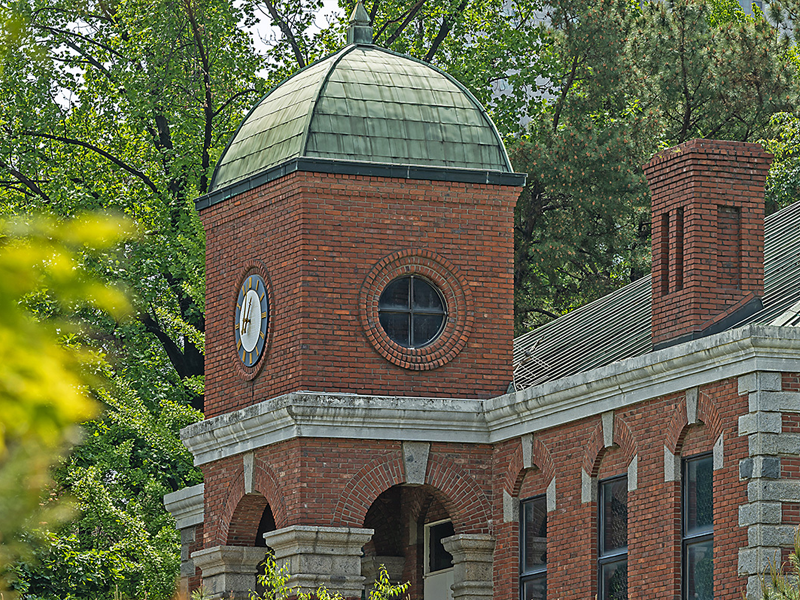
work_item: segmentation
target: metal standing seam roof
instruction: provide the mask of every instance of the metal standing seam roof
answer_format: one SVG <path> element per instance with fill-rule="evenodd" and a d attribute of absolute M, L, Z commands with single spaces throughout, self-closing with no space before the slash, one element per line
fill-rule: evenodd
<path fill-rule="evenodd" d="M 646 276 L 597 300 L 516 338 L 514 342 L 514 386 L 518 390 L 604 366 L 620 360 L 642 355 L 651 351 L 651 276 Z M 749 324 L 800 326 L 800 202 L 796 202 L 765 219 L 765 293 L 763 299 L 763 309 L 733 325 L 729 329 Z"/>
<path fill-rule="evenodd" d="M 489 116 L 467 89 L 450 76 L 426 63 L 376 46 L 354 44 L 301 70 L 269 92 L 250 112 L 236 131 L 217 164 L 210 187 L 212 192 L 232 185 L 294 158 L 304 157 L 400 165 L 416 165 L 513 173 L 504 145 Z"/>

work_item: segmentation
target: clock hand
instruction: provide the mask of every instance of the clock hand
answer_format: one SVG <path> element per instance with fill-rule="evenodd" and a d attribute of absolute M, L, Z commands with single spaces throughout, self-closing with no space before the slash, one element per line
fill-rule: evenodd
<path fill-rule="evenodd" d="M 252 297 L 247 297 L 247 303 L 244 317 L 242 321 L 243 328 L 242 334 L 247 334 L 247 328 L 250 322 L 251 322 L 250 317 L 250 313 L 252 309 Z"/>

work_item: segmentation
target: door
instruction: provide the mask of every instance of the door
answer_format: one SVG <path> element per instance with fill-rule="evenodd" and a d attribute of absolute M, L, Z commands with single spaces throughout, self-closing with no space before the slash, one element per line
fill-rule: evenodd
<path fill-rule="evenodd" d="M 425 539 L 424 600 L 453 600 L 453 593 L 451 587 L 454 582 L 454 573 L 452 557 L 444 548 L 441 540 L 454 535 L 454 529 L 451 520 L 445 520 L 425 525 Z"/>

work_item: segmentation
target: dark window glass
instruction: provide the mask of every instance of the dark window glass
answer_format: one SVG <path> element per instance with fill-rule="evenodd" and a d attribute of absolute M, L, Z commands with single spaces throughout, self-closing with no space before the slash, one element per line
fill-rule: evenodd
<path fill-rule="evenodd" d="M 428 345 L 440 335 L 446 321 L 446 310 L 442 296 L 432 284 L 420 277 L 412 275 L 401 277 L 390 282 L 380 296 L 378 306 L 380 324 L 391 340 L 405 348 L 419 348 Z"/>
<path fill-rule="evenodd" d="M 410 314 L 379 313 L 379 320 L 380 324 L 390 339 L 396 341 L 399 339 L 408 339 L 410 334 Z"/>
<path fill-rule="evenodd" d="M 599 513 L 598 544 L 598 600 L 627 600 L 627 522 L 628 518 L 627 501 L 627 477 L 622 477 L 600 482 L 599 487 L 599 498 L 598 509 Z"/>
<path fill-rule="evenodd" d="M 683 471 L 683 517 L 682 521 L 683 537 L 683 574 L 682 597 L 686 600 L 713 600 L 713 459 L 710 454 L 684 460 Z"/>
<path fill-rule="evenodd" d="M 409 298 L 410 278 L 405 277 L 392 280 L 381 295 L 379 302 L 379 307 L 383 309 L 389 310 L 393 309 L 407 311 L 409 308 Z"/>
<path fill-rule="evenodd" d="M 546 600 L 546 574 L 532 577 L 521 582 L 522 590 L 522 600 Z"/>
<path fill-rule="evenodd" d="M 710 456 L 700 459 L 687 460 L 685 469 L 686 473 L 685 518 L 685 533 L 689 535 L 713 530 L 713 506 L 712 485 L 713 461 Z"/>
<path fill-rule="evenodd" d="M 453 566 L 453 559 L 451 554 L 445 550 L 441 540 L 454 535 L 454 528 L 452 522 L 448 521 L 434 525 L 429 528 L 429 573 L 449 568 Z"/>
<path fill-rule="evenodd" d="M 546 596 L 547 531 L 547 508 L 545 495 L 521 502 L 520 510 L 520 576 L 521 596 L 522 600 L 544 600 Z"/>
<path fill-rule="evenodd" d="M 442 302 L 438 293 L 433 287 L 422 280 L 415 278 L 415 283 L 413 293 L 413 306 L 419 310 L 430 310 L 436 312 L 442 312 Z M 419 282 L 425 283 L 425 285 L 419 285 Z"/>
<path fill-rule="evenodd" d="M 686 545 L 685 582 L 687 593 L 686 598 L 694 600 L 713 600 L 713 540 L 708 540 Z"/>
<path fill-rule="evenodd" d="M 601 565 L 601 590 L 600 597 L 606 600 L 626 600 L 628 596 L 627 583 L 627 560 L 623 560 Z"/>
<path fill-rule="evenodd" d="M 601 538 L 601 553 L 605 554 L 620 549 L 625 549 L 627 545 L 627 478 L 610 481 L 602 484 L 602 516 L 603 534 Z"/>

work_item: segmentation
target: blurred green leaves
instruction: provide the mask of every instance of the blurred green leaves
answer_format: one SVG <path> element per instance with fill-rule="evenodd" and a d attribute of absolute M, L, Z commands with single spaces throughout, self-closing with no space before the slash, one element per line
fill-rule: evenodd
<path fill-rule="evenodd" d="M 123 319 L 131 310 L 122 289 L 101 282 L 86 271 L 85 262 L 93 256 L 110 251 L 133 232 L 129 222 L 119 218 L 82 216 L 63 222 L 41 217 L 22 221 L 0 223 L 0 516 L 0 569 L 6 567 L 24 547 L 19 545 L 20 534 L 28 528 L 39 525 L 39 520 L 59 517 L 52 502 L 59 494 L 43 499 L 41 494 L 51 484 L 50 469 L 60 453 L 79 440 L 77 425 L 97 413 L 99 405 L 90 395 L 90 388 L 96 381 L 92 373 L 103 360 L 101 355 L 88 350 L 80 341 L 88 332 L 77 328 L 66 318 L 37 319 L 27 307 L 30 302 L 40 305 L 45 302 L 63 314 L 91 308 L 104 311 L 114 319 Z"/>

